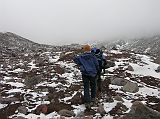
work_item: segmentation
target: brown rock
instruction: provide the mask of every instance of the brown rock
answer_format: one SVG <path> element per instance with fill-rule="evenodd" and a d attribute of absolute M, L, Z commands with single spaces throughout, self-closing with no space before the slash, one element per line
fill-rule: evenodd
<path fill-rule="evenodd" d="M 39 115 L 41 113 L 45 113 L 43 114 L 47 113 L 48 109 L 48 108 L 45 104 L 41 104 L 43 105 L 40 105 L 36 108 L 35 113 Z"/>
<path fill-rule="evenodd" d="M 97 107 L 97 112 L 100 113 L 101 116 L 103 116 L 107 113 L 106 112 L 104 109 L 103 105 L 99 105 L 98 109 Z"/>

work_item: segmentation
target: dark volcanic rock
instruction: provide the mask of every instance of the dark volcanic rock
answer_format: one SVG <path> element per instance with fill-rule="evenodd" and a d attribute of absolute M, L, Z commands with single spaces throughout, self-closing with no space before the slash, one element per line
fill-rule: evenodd
<path fill-rule="evenodd" d="M 156 72 L 158 72 L 159 74 L 160 70 L 160 66 L 158 66 L 156 70 Z"/>
<path fill-rule="evenodd" d="M 135 93 L 139 91 L 139 88 L 137 83 L 135 83 L 128 81 L 126 85 L 123 86 L 122 90 L 126 92 L 128 92 Z"/>
<path fill-rule="evenodd" d="M 71 100 L 70 99 L 71 104 L 78 105 L 78 104 L 82 104 L 83 102 L 83 96 L 81 92 L 77 92 L 76 95 L 75 94 Z"/>
<path fill-rule="evenodd" d="M 62 115 L 60 116 L 70 117 L 75 116 L 75 113 L 73 111 L 65 110 L 67 109 L 63 109 L 59 111 L 58 114 Z"/>
<path fill-rule="evenodd" d="M 18 108 L 18 112 L 23 114 L 27 114 L 28 110 L 25 106 L 21 106 L 19 107 Z"/>
<path fill-rule="evenodd" d="M 141 103 L 142 102 L 137 101 L 135 102 L 134 102 L 131 108 L 131 111 L 127 114 L 120 118 L 118 119 L 160 119 L 160 112 L 157 112 Z"/>
<path fill-rule="evenodd" d="M 121 86 L 125 86 L 123 85 L 127 84 L 128 81 L 126 79 L 120 78 L 116 78 L 112 80 L 111 83 L 111 84 Z"/>

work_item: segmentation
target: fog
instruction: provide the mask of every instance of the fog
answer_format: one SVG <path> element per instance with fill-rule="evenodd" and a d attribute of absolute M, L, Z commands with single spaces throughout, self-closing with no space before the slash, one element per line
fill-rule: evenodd
<path fill-rule="evenodd" d="M 60 45 L 74 43 L 80 43 L 95 42 L 99 41 L 108 40 L 128 38 L 134 38 L 153 35 L 160 34 L 160 0 L 0 0 L 0 32 L 12 32 L 29 39 L 35 42 L 40 43 L 55 45 Z"/>

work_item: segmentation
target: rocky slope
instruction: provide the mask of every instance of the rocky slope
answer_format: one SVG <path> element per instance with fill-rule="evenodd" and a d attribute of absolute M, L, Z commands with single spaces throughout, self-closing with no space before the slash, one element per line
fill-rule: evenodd
<path fill-rule="evenodd" d="M 21 51 L 26 50 L 35 50 L 36 48 L 41 46 L 40 44 L 36 43 L 33 42 L 29 40 L 15 34 L 13 33 L 8 32 L 4 33 L 0 33 L 0 47 L 1 49 L 5 48 L 11 50 L 17 50 Z"/>
<path fill-rule="evenodd" d="M 102 47 L 103 46 L 110 50 L 111 49 L 115 49 L 128 50 L 135 51 L 137 53 L 145 54 L 154 56 L 156 58 L 156 62 L 160 64 L 160 36 L 158 35 L 155 36 L 142 38 L 136 39 L 126 39 L 122 40 L 106 41 L 98 44 L 99 47 Z"/>
<path fill-rule="evenodd" d="M 134 40 L 125 47 L 125 48 L 134 50 L 135 51 L 141 53 L 146 53 L 154 55 L 160 55 L 160 36 L 157 35 L 157 36 L 152 37 L 148 38 L 136 39 Z"/>
<path fill-rule="evenodd" d="M 147 38 L 137 39 L 134 40 L 124 47 L 124 49 L 134 50 L 135 52 L 142 53 L 149 55 L 151 55 L 155 57 L 156 57 L 156 62 L 160 64 L 160 36 L 158 35 L 156 36 Z"/>
<path fill-rule="evenodd" d="M 160 83 L 160 74 L 157 69 L 159 65 L 155 63 L 152 57 L 130 51 L 118 50 L 109 50 L 103 53 L 107 56 L 107 62 L 112 61 L 116 65 L 108 66 L 102 77 L 103 81 L 103 88 L 102 93 L 97 93 L 97 103 L 93 106 L 91 111 L 86 111 L 83 102 L 83 85 L 80 72 L 77 65 L 73 63 L 73 58 L 75 54 L 80 53 L 80 50 L 73 47 L 68 46 L 62 46 L 57 50 L 43 49 L 36 52 L 31 51 L 29 52 L 19 52 L 16 57 L 12 56 L 7 57 L 1 54 L 0 71 L 0 114 L 2 119 L 58 119 L 60 118 L 65 119 L 69 118 L 76 119 L 81 119 L 86 118 L 93 119 L 97 118 L 112 119 L 137 119 L 137 117 L 149 119 L 159 119 L 160 111 L 160 93 L 159 89 Z"/>
<path fill-rule="evenodd" d="M 4 55 L 9 56 L 15 56 L 19 53 L 26 53 L 30 52 L 30 53 L 34 52 L 38 52 L 42 50 L 45 51 L 63 51 L 72 50 L 81 46 L 77 44 L 66 45 L 64 46 L 57 46 L 49 45 L 39 44 L 27 39 L 15 34 L 10 32 L 2 33 L 0 31 L 0 56 Z"/>

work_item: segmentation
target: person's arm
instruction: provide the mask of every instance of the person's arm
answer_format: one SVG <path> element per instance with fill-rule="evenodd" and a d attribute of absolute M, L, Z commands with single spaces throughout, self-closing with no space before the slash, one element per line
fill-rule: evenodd
<path fill-rule="evenodd" d="M 81 65 L 80 59 L 79 61 L 80 56 L 76 56 L 73 60 L 76 64 Z"/>

